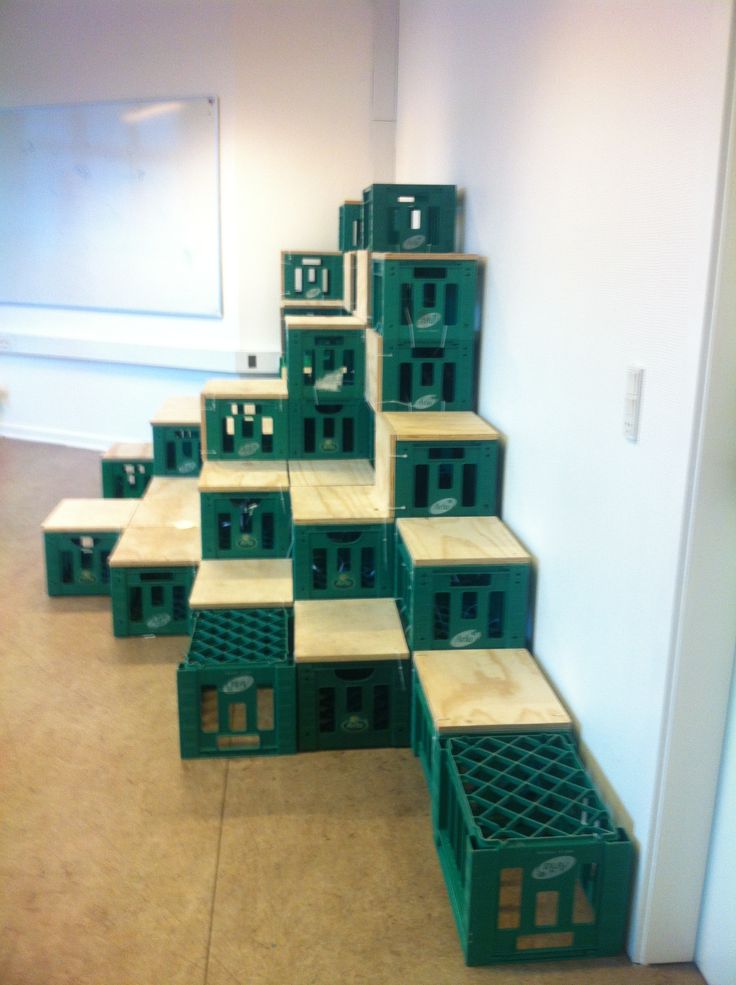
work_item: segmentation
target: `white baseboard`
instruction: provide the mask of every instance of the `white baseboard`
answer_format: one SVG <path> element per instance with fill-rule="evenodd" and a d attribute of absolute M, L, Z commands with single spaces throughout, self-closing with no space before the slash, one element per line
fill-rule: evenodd
<path fill-rule="evenodd" d="M 63 445 L 76 448 L 95 450 L 101 452 L 107 450 L 114 442 L 125 439 L 99 434 L 17 424 L 0 424 L 0 436 L 12 439 Z"/>

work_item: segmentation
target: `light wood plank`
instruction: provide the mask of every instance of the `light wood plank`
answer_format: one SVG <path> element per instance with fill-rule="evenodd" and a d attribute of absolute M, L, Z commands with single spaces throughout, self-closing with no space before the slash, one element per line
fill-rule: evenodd
<path fill-rule="evenodd" d="M 125 442 L 113 444 L 102 456 L 102 460 L 139 461 L 152 461 L 153 457 L 153 448 L 152 443 L 135 443 Z"/>
<path fill-rule="evenodd" d="M 200 502 L 197 478 L 187 478 L 155 476 L 150 481 L 144 495 L 139 501 L 139 506 L 130 523 L 139 527 L 166 527 L 184 529 L 200 527 Z"/>
<path fill-rule="evenodd" d="M 368 404 L 376 412 L 380 412 L 382 404 L 382 397 L 383 339 L 373 328 L 367 328 L 365 335 L 365 396 Z M 419 415 L 407 414 L 406 416 L 421 416 Z"/>
<path fill-rule="evenodd" d="M 301 663 L 395 660 L 408 660 L 409 654 L 395 602 L 391 599 L 353 599 L 324 601 L 295 601 L 294 606 L 295 634 L 294 662 Z"/>
<path fill-rule="evenodd" d="M 42 531 L 47 532 L 88 533 L 101 532 L 116 532 L 124 529 L 130 522 L 141 501 L 136 499 L 87 498 L 67 498 L 61 500 L 42 523 Z"/>
<path fill-rule="evenodd" d="M 377 499 L 382 508 L 393 515 L 395 503 L 395 441 L 385 420 L 386 414 L 376 413 L 375 418 L 375 446 L 374 453 L 375 457 L 376 491 Z"/>
<path fill-rule="evenodd" d="M 355 307 L 355 299 L 353 295 L 353 287 L 352 270 L 354 251 L 345 251 L 343 258 L 343 299 L 344 307 L 348 312 L 353 312 Z"/>
<path fill-rule="evenodd" d="M 371 253 L 366 250 L 359 250 L 354 252 L 356 257 L 356 293 L 354 314 L 369 323 L 372 311 L 371 278 Z"/>
<path fill-rule="evenodd" d="M 290 559 L 253 559 L 235 560 L 204 560 L 200 563 L 190 597 L 190 607 L 194 609 L 235 609 L 273 607 L 291 607 L 293 603 L 293 588 L 292 565 Z"/>
<path fill-rule="evenodd" d="M 343 486 L 300 487 L 292 488 L 291 495 L 292 518 L 295 524 L 325 524 L 386 523 L 393 518 L 378 500 L 374 487 L 365 485 Z"/>
<path fill-rule="evenodd" d="M 350 330 L 360 330 L 365 329 L 366 325 L 365 321 L 353 315 L 338 316 L 298 315 L 285 315 L 284 323 L 287 330 Z"/>
<path fill-rule="evenodd" d="M 199 478 L 198 486 L 200 493 L 286 490 L 289 486 L 289 477 L 286 461 L 243 461 L 209 460 L 203 465 Z"/>
<path fill-rule="evenodd" d="M 157 426 L 172 425 L 180 425 L 184 427 L 190 427 L 199 426 L 201 422 L 199 396 L 179 396 L 170 398 L 164 402 L 151 419 L 150 423 Z"/>
<path fill-rule="evenodd" d="M 281 307 L 284 312 L 288 309 L 295 311 L 302 308 L 329 310 L 340 310 L 344 309 L 344 299 L 319 299 L 315 300 L 293 299 L 281 299 Z"/>
<path fill-rule="evenodd" d="M 290 487 L 297 487 L 342 486 L 373 485 L 375 481 L 375 472 L 367 459 L 345 460 L 290 460 L 288 464 Z"/>
<path fill-rule="evenodd" d="M 480 262 L 483 258 L 479 255 L 472 254 L 452 253 L 374 253 L 373 258 L 381 260 L 387 260 L 398 261 L 415 264 L 419 261 L 447 262 L 476 261 Z"/>
<path fill-rule="evenodd" d="M 418 651 L 414 653 L 414 664 L 435 728 L 440 735 L 501 731 L 572 730 L 572 720 L 531 654 L 526 649 L 486 649 L 461 651 Z"/>
<path fill-rule="evenodd" d="M 475 441 L 499 440 L 499 432 L 475 413 L 468 411 L 452 411 L 444 412 L 430 411 L 419 413 L 401 413 L 391 412 L 384 415 L 385 421 L 391 433 L 396 440 L 409 441 L 448 441 L 452 440 Z"/>
<path fill-rule="evenodd" d="M 200 533 L 198 528 L 156 527 L 139 527 L 129 526 L 123 532 L 109 559 L 110 566 L 123 568 L 196 566 L 200 562 L 201 552 Z"/>
<path fill-rule="evenodd" d="M 496 517 L 431 517 L 427 518 L 405 518 L 397 521 L 397 528 L 415 566 L 505 564 L 519 564 L 530 563 L 531 557 L 507 527 Z"/>
<path fill-rule="evenodd" d="M 288 398 L 288 390 L 286 382 L 280 375 L 276 377 L 228 379 L 218 378 L 206 382 L 202 390 L 202 399 L 230 399 L 234 401 L 241 401 L 250 397 L 255 398 L 284 400 Z"/>

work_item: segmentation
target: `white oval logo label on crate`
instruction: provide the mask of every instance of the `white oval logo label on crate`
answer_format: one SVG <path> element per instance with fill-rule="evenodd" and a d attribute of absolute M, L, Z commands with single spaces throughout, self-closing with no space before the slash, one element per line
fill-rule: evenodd
<path fill-rule="evenodd" d="M 455 635 L 450 641 L 451 646 L 456 648 L 469 646 L 476 642 L 481 637 L 481 633 L 476 630 L 466 630 Z"/>
<path fill-rule="evenodd" d="M 240 457 L 247 457 L 256 454 L 259 450 L 259 442 L 247 442 L 238 446 L 237 452 Z"/>
<path fill-rule="evenodd" d="M 416 320 L 415 324 L 418 329 L 426 329 L 433 328 L 441 322 L 441 314 L 436 312 L 431 312 L 420 317 Z"/>
<path fill-rule="evenodd" d="M 367 719 L 356 714 L 352 714 L 342 721 L 340 726 L 343 731 L 352 733 L 365 731 L 369 727 L 369 723 Z"/>
<path fill-rule="evenodd" d="M 348 589 L 354 587 L 355 582 L 353 577 L 346 573 L 339 573 L 334 582 L 334 587 L 340 589 Z"/>
<path fill-rule="evenodd" d="M 88 570 L 84 570 L 80 572 L 80 581 L 88 583 L 94 583 L 96 580 L 96 576 L 94 572 Z"/>
<path fill-rule="evenodd" d="M 151 629 L 161 629 L 172 621 L 172 616 L 168 613 L 160 613 L 162 614 L 155 615 L 149 618 L 146 622 L 146 626 Z"/>
<path fill-rule="evenodd" d="M 404 250 L 413 250 L 417 249 L 425 243 L 426 237 L 422 234 L 417 234 L 406 238 L 403 242 L 402 246 Z"/>
<path fill-rule="evenodd" d="M 419 398 L 413 404 L 414 408 L 418 410 L 426 410 L 433 406 L 439 402 L 439 396 L 432 394 L 428 394 Z"/>
<path fill-rule="evenodd" d="M 239 537 L 238 542 L 238 546 L 244 549 L 251 549 L 257 547 L 257 539 L 252 535 L 248 534 L 244 534 Z"/>
<path fill-rule="evenodd" d="M 531 874 L 533 879 L 540 880 L 545 880 L 557 877 L 568 871 L 576 865 L 576 861 L 575 857 L 567 855 L 562 855 L 546 860 L 535 868 Z"/>
<path fill-rule="evenodd" d="M 241 693 L 251 688 L 254 683 L 254 678 L 249 675 L 242 675 L 231 679 L 223 686 L 222 691 L 227 694 L 234 694 Z"/>
<path fill-rule="evenodd" d="M 457 499 L 452 497 L 446 497 L 435 502 L 430 506 L 429 511 L 431 515 L 439 515 L 447 513 L 457 505 Z"/>
<path fill-rule="evenodd" d="M 321 292 L 319 288 L 309 288 L 305 293 L 305 297 L 308 299 L 314 299 L 318 298 Z"/>
<path fill-rule="evenodd" d="M 197 466 L 196 462 L 192 460 L 181 463 L 178 467 L 178 472 L 182 474 L 187 474 L 192 472 L 196 470 Z"/>

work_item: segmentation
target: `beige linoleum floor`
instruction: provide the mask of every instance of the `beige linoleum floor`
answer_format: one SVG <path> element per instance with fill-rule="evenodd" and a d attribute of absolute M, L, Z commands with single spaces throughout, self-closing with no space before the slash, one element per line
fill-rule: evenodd
<path fill-rule="evenodd" d="M 433 845 L 422 776 L 409 750 L 386 750 L 225 761 L 179 761 L 174 670 L 187 645 L 187 638 L 113 639 L 108 598 L 48 599 L 45 589 L 40 522 L 62 496 L 99 496 L 99 456 L 95 453 L 0 439 L 0 606 L 1 743 L 0 806 L 0 984 L 7 985 L 447 985 L 521 983 L 528 985 L 703 985 L 694 966 L 635 967 L 624 958 L 468 969 L 464 965 Z"/>

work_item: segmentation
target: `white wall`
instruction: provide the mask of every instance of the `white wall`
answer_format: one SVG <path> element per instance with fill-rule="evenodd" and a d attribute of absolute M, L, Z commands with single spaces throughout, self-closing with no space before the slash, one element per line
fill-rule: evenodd
<path fill-rule="evenodd" d="M 220 96 L 224 319 L 212 321 L 0 306 L 0 353 L 19 336 L 61 337 L 137 345 L 144 360 L 167 362 L 166 349 L 178 350 L 171 362 L 198 367 L 196 352 L 187 359 L 186 349 L 210 350 L 208 365 L 236 371 L 232 352 L 271 353 L 279 350 L 280 250 L 285 249 L 337 249 L 337 207 L 373 180 L 392 180 L 394 125 L 381 106 L 373 112 L 373 58 L 385 60 L 394 4 L 385 0 L 238 0 L 33 0 L 9 0 L 0 6 L 0 104 L 16 105 L 213 94 Z M 51 379 L 55 393 L 67 388 L 69 363 L 9 356 L 0 362 L 0 387 L 9 391 L 0 423 L 6 435 L 56 437 L 80 444 L 92 432 L 106 441 L 145 435 L 146 408 L 134 399 L 141 381 L 152 374 L 91 364 L 75 369 L 77 400 L 73 409 L 47 405 L 43 396 Z M 169 392 L 185 392 L 193 379 L 161 371 Z M 106 413 L 112 399 L 121 408 L 113 423 Z"/>
<path fill-rule="evenodd" d="M 507 436 L 503 517 L 539 560 L 534 648 L 578 720 L 582 740 L 618 798 L 618 811 L 640 849 L 631 951 L 638 960 L 683 960 L 691 957 L 694 933 L 681 937 L 672 923 L 667 941 L 642 941 L 647 874 L 653 865 L 658 777 L 662 763 L 669 687 L 679 653 L 676 629 L 691 484 L 691 446 L 699 417 L 702 346 L 709 299 L 711 249 L 717 200 L 731 4 L 719 1 L 527 0 L 523 2 L 401 0 L 396 180 L 457 183 L 466 193 L 464 249 L 487 256 L 479 411 Z M 622 435 L 625 371 L 633 363 L 645 368 L 640 440 L 632 445 Z M 693 908 L 679 896 L 671 906 L 693 924 Z"/>

